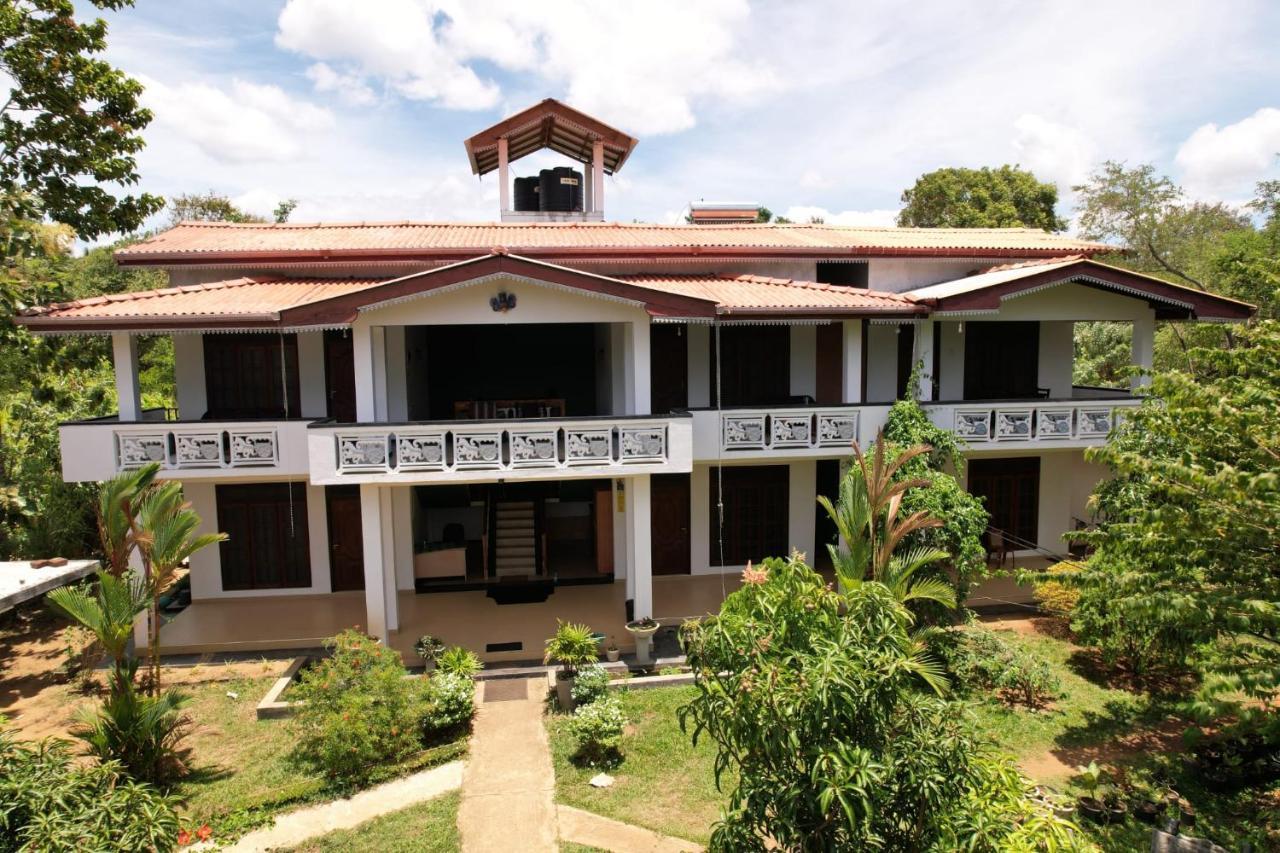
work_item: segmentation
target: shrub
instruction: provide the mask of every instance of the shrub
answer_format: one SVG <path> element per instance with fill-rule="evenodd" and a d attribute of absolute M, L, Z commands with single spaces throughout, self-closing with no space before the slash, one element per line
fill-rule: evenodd
<path fill-rule="evenodd" d="M 1051 576 L 1056 574 L 1071 573 L 1076 571 L 1075 567 L 1064 563 L 1060 563 L 1049 569 L 1050 578 L 1034 583 L 1033 588 L 1035 598 L 1042 611 L 1049 615 L 1066 618 L 1070 617 L 1080 597 L 1080 592 L 1076 587 Z"/>
<path fill-rule="evenodd" d="M 483 670 L 483 664 L 475 653 L 462 647 L 452 647 L 440 654 L 437 660 L 437 668 L 440 672 L 456 674 L 470 679 Z"/>
<path fill-rule="evenodd" d="M 87 752 L 104 762 L 115 761 L 123 772 L 136 781 L 163 785 L 187 774 L 190 749 L 182 743 L 190 730 L 190 720 L 181 710 L 188 697 L 173 689 L 154 696 L 143 694 L 133 683 L 133 675 L 139 665 L 137 660 L 127 662 L 125 672 L 111 674 L 112 688 L 100 707 L 80 714 L 78 724 L 71 732 L 84 742 Z"/>
<path fill-rule="evenodd" d="M 0 731 L 0 850 L 78 851 L 83 850 L 174 850 L 179 829 L 174 800 L 146 784 L 130 780 L 114 762 L 87 765 L 74 761 L 67 741 L 51 740 L 36 744 L 17 744 L 7 731 Z"/>
<path fill-rule="evenodd" d="M 300 704 L 291 724 L 296 738 L 293 755 L 299 762 L 338 782 L 353 783 L 365 780 L 379 763 L 401 761 L 420 747 L 419 733 L 414 723 L 423 717 L 423 689 L 417 679 L 407 679 L 399 654 L 355 630 L 348 630 L 325 642 L 333 655 L 304 671 L 295 691 Z"/>
<path fill-rule="evenodd" d="M 423 635 L 415 642 L 414 649 L 417 655 L 427 664 L 436 663 L 445 650 L 443 642 L 438 638 L 432 635 Z"/>
<path fill-rule="evenodd" d="M 626 721 L 620 701 L 615 698 L 605 698 L 577 708 L 569 721 L 569 729 L 577 744 L 574 760 L 591 765 L 614 766 L 622 760 L 621 741 Z"/>
<path fill-rule="evenodd" d="M 980 628 L 940 631 L 943 636 L 930 642 L 931 647 L 944 661 L 953 677 L 954 685 L 959 692 L 989 691 L 1001 693 L 1004 698 L 1030 706 L 1037 706 L 1057 696 L 1060 691 L 1060 683 L 1049 665 L 1024 647 L 1007 641 L 994 632 Z"/>
<path fill-rule="evenodd" d="M 571 676 L 576 674 L 579 668 L 598 661 L 598 644 L 595 635 L 587 625 L 568 623 L 558 620 L 558 626 L 554 636 L 546 641 L 544 662 L 549 664 L 555 662 L 562 666 L 565 675 Z"/>
<path fill-rule="evenodd" d="M 591 704 L 601 699 L 607 695 L 610 678 L 607 670 L 597 664 L 592 664 L 578 671 L 571 693 L 574 703 L 579 706 Z"/>
<path fill-rule="evenodd" d="M 475 685 L 471 677 L 459 673 L 442 671 L 428 679 L 424 691 L 425 705 L 422 717 L 423 736 L 431 738 L 453 731 L 469 723 L 474 713 L 474 699 Z"/>

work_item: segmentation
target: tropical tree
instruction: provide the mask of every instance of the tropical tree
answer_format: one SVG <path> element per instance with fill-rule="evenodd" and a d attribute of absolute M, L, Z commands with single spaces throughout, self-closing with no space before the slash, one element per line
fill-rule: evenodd
<path fill-rule="evenodd" d="M 928 453 L 930 449 L 922 444 L 908 448 L 892 458 L 887 456 L 884 438 L 882 434 L 877 437 L 870 461 L 855 441 L 853 447 L 855 464 L 851 465 L 840 484 L 838 499 L 835 505 L 825 495 L 816 498 L 835 525 L 843 543 L 827 545 L 841 590 L 847 593 L 870 581 L 878 582 L 888 588 L 899 602 L 930 601 L 949 607 L 956 606 L 955 589 L 941 577 L 915 577 L 918 571 L 947 559 L 949 554 L 941 549 L 920 545 L 901 551 L 902 542 L 913 533 L 941 526 L 942 522 L 922 510 L 900 516 L 903 497 L 910 489 L 929 485 L 925 479 L 896 479 L 895 474 L 911 460 Z"/>
<path fill-rule="evenodd" d="M 110 573 L 119 578 L 129 571 L 131 556 L 138 544 L 134 528 L 134 519 L 147 493 L 152 488 L 160 465 L 153 463 L 133 471 L 126 471 L 100 485 L 97 501 L 97 527 L 103 555 Z"/>
<path fill-rule="evenodd" d="M 119 576 L 101 569 L 97 574 L 95 589 L 87 585 L 58 588 L 48 593 L 46 598 L 66 615 L 92 632 L 100 646 L 113 662 L 112 689 L 118 689 L 132 680 L 128 652 L 136 617 L 147 609 L 150 599 L 143 580 L 127 572 Z"/>
<path fill-rule="evenodd" d="M 995 169 L 945 168 L 924 174 L 901 197 L 904 206 L 897 218 L 897 225 L 920 227 L 978 227 L 991 228 L 1024 227 L 1056 231 L 1066 230 L 1067 223 L 1055 213 L 1058 193 L 1055 184 L 1041 182 L 1030 172 L 1015 166 L 1003 165 Z"/>
<path fill-rule="evenodd" d="M 150 679 L 153 692 L 159 693 L 161 676 L 159 650 L 161 622 L 159 607 L 160 596 L 173 581 L 176 570 L 197 551 L 227 539 L 226 533 L 198 533 L 202 521 L 184 498 L 180 483 L 170 481 L 160 484 L 152 484 L 143 491 L 137 503 L 136 513 L 127 517 L 131 536 L 136 543 L 142 559 L 146 591 L 150 598 L 149 641 Z"/>

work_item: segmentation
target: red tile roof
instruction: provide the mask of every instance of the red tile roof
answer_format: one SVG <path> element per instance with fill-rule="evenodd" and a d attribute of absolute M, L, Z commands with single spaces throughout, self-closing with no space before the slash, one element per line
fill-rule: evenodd
<path fill-rule="evenodd" d="M 417 222 L 289 224 L 247 224 L 186 222 L 116 252 L 120 263 L 167 265 L 258 262 L 463 260 L 502 248 L 514 254 L 546 260 L 783 257 L 829 258 L 883 255 L 1036 258 L 1110 251 L 1112 247 L 1033 229 L 973 229 L 854 227 L 817 224 L 666 225 L 613 223 L 427 223 Z"/>
<path fill-rule="evenodd" d="M 444 269 L 398 279 L 324 279 L 242 278 L 199 285 L 118 294 L 35 307 L 22 312 L 17 321 L 36 329 L 186 328 L 270 326 L 281 321 L 282 313 L 396 283 L 398 287 L 417 278 L 427 283 Z M 699 301 L 723 315 L 832 316 L 859 316 L 867 314 L 907 315 L 923 313 L 928 309 L 905 298 L 887 293 L 836 287 L 824 284 L 758 276 L 658 275 L 593 276 L 542 264 L 536 266 L 640 289 Z M 380 291 L 367 297 L 375 302 L 385 294 Z M 663 316 L 680 317 L 668 307 Z M 449 268 L 455 271 L 471 264 L 462 264 Z"/>

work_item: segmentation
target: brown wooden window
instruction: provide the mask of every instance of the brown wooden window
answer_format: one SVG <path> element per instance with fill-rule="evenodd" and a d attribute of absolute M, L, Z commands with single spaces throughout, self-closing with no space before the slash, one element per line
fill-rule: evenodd
<path fill-rule="evenodd" d="M 208 334 L 204 336 L 205 375 L 207 399 L 207 417 L 216 419 L 296 417 L 300 415 L 296 334 Z"/>
<path fill-rule="evenodd" d="M 1037 547 L 1040 457 L 1017 458 L 969 460 L 968 465 L 969 492 L 984 499 L 990 517 L 989 528 L 1002 532 L 1009 546 L 1015 550 Z"/>
<path fill-rule="evenodd" d="M 711 527 L 709 565 L 716 566 L 744 565 L 749 561 L 757 563 L 767 557 L 785 557 L 788 551 L 789 471 L 787 466 L 734 466 L 710 469 L 710 523 Z M 724 495 L 723 526 L 721 529 L 718 494 L 722 482 Z M 723 540 L 723 562 L 720 557 L 721 540 Z"/>
<path fill-rule="evenodd" d="M 311 586 L 311 577 L 305 484 L 299 483 L 216 485 L 218 529 L 228 534 L 228 539 L 220 544 L 221 570 L 224 590 L 250 590 L 307 587 Z"/>

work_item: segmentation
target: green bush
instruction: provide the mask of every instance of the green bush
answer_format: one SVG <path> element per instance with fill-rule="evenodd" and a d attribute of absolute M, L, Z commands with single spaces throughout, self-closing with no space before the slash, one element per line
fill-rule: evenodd
<path fill-rule="evenodd" d="M 585 625 L 559 621 L 556 633 L 546 641 L 544 663 L 559 663 L 566 675 L 574 675 L 579 668 L 597 662 L 599 653 L 597 639 L 591 628 Z"/>
<path fill-rule="evenodd" d="M 1056 574 L 1074 573 L 1078 570 L 1072 565 L 1059 563 L 1048 570 L 1049 578 L 1034 583 L 1033 588 L 1035 598 L 1041 610 L 1045 613 L 1057 617 L 1070 618 L 1080 597 L 1080 590 L 1072 585 L 1052 576 Z"/>
<path fill-rule="evenodd" d="M 473 677 L 483 670 L 483 664 L 477 655 L 471 651 L 462 647 L 451 647 L 439 655 L 437 662 L 437 668 L 439 672 L 456 674 L 469 678 Z"/>
<path fill-rule="evenodd" d="M 1039 706 L 1059 695 L 1061 687 L 1058 679 L 1048 664 L 1023 647 L 1007 641 L 994 632 L 983 628 L 957 629 L 941 632 L 942 640 L 932 639 L 930 646 L 946 664 L 957 692 L 996 692 L 1006 699 L 1032 707 Z"/>
<path fill-rule="evenodd" d="M 574 682 L 571 693 L 575 705 L 581 706 L 593 703 L 601 699 L 607 695 L 610 678 L 607 669 L 597 664 L 593 664 L 579 670 Z"/>
<path fill-rule="evenodd" d="M 439 638 L 432 635 L 423 635 L 415 642 L 414 649 L 416 654 L 428 665 L 437 662 L 446 649 L 443 643 Z"/>
<path fill-rule="evenodd" d="M 578 745 L 573 758 L 578 762 L 591 765 L 614 766 L 622 760 L 621 741 L 626 721 L 620 701 L 615 698 L 605 698 L 577 708 L 569 722 L 569 730 Z"/>
<path fill-rule="evenodd" d="M 379 764 L 402 761 L 420 747 L 418 722 L 424 715 L 424 691 L 418 679 L 408 679 L 399 654 L 355 630 L 348 630 L 325 642 L 333 655 L 304 671 L 295 692 L 300 704 L 291 723 L 296 741 L 293 754 L 297 761 L 336 781 L 353 784 L 366 780 Z"/>
<path fill-rule="evenodd" d="M 87 752 L 104 762 L 115 761 L 135 781 L 164 785 L 188 774 L 190 750 L 183 742 L 190 729 L 190 720 L 181 710 L 188 697 L 173 689 L 156 696 L 143 694 L 130 683 L 110 691 L 100 707 L 81 715 L 79 725 L 71 732 L 84 742 Z"/>
<path fill-rule="evenodd" d="M 422 716 L 423 736 L 434 738 L 456 730 L 469 723 L 474 713 L 474 697 L 475 685 L 471 677 L 459 673 L 442 671 L 430 677 L 427 681 L 424 691 L 425 705 Z"/>
<path fill-rule="evenodd" d="M 51 740 L 36 744 L 17 744 L 7 731 L 0 731 L 0 850 L 77 851 L 89 850 L 168 851 L 175 849 L 179 827 L 174 800 L 146 784 L 130 780 L 115 763 L 85 765 L 73 759 L 67 741 Z"/>

